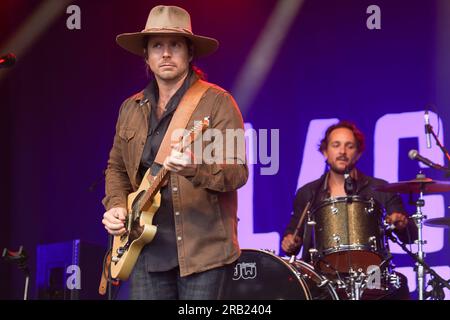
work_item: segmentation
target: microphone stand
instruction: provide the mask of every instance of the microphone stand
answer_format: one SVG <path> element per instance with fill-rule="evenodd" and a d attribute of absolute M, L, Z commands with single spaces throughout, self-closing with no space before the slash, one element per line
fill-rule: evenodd
<path fill-rule="evenodd" d="M 101 182 L 102 182 L 105 177 L 106 173 L 106 169 L 105 168 L 102 172 L 101 176 L 94 180 L 88 188 L 89 193 L 90 192 L 94 192 L 97 187 L 97 185 Z"/>
<path fill-rule="evenodd" d="M 2 258 L 7 262 L 15 263 L 17 264 L 19 269 L 23 271 L 25 276 L 25 280 L 24 293 L 23 300 L 28 300 L 28 294 L 30 275 L 30 271 L 27 264 L 28 254 L 23 250 L 23 246 L 20 246 L 19 251 L 15 252 L 11 251 L 6 248 L 5 247 L 2 254 Z"/>
<path fill-rule="evenodd" d="M 432 126 L 429 124 L 427 124 L 426 127 L 426 132 L 432 135 L 435 141 L 436 141 L 436 145 L 439 147 L 446 157 L 449 162 L 450 162 L 450 155 L 448 151 L 442 144 L 438 137 L 434 131 Z M 448 171 L 447 170 L 446 177 L 450 177 L 450 172 Z M 449 168 L 448 170 L 450 170 Z"/>
<path fill-rule="evenodd" d="M 389 239 L 393 242 L 398 244 L 406 253 L 416 261 L 416 264 L 421 266 L 425 271 L 433 276 L 433 279 L 429 281 L 434 289 L 430 292 L 424 292 L 424 298 L 431 297 L 435 298 L 436 297 L 441 300 L 444 298 L 444 294 L 442 290 L 444 286 L 450 290 L 450 280 L 445 280 L 436 273 L 423 259 L 423 257 L 420 257 L 409 250 L 405 244 L 401 242 L 392 234 L 392 229 L 385 233 Z"/>

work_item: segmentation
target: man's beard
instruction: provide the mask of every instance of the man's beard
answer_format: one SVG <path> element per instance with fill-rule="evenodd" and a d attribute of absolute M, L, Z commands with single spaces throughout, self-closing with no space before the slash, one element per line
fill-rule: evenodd
<path fill-rule="evenodd" d="M 344 175 L 345 171 L 345 169 L 341 169 L 329 164 L 330 170 L 337 174 L 342 175 Z"/>
<path fill-rule="evenodd" d="M 356 163 L 351 163 L 349 158 L 338 158 L 335 160 L 346 160 L 348 164 L 343 169 L 339 168 L 334 165 L 330 164 L 327 160 L 328 167 L 329 165 L 330 170 L 337 174 L 342 175 L 344 175 L 346 171 L 350 172 L 355 167 Z"/>

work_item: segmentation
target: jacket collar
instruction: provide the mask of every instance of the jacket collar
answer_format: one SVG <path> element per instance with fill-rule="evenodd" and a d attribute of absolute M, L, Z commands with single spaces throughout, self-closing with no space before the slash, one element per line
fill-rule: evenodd
<path fill-rule="evenodd" d="M 139 92 L 133 96 L 132 95 L 132 100 L 136 101 L 134 102 L 136 103 L 140 105 L 140 106 L 144 105 L 144 104 L 149 101 L 145 101 L 144 96 L 144 90 L 143 90 Z"/>

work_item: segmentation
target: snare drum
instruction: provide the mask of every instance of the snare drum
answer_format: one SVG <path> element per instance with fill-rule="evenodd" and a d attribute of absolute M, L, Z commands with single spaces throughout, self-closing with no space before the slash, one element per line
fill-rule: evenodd
<path fill-rule="evenodd" d="M 253 249 L 243 249 L 240 257 L 235 264 L 234 273 L 226 280 L 223 292 L 222 299 L 233 300 L 315 300 L 338 300 L 338 296 L 335 291 L 330 281 L 316 272 L 312 266 L 302 261 L 296 261 L 292 264 L 286 259 L 281 258 L 269 252 Z"/>
<path fill-rule="evenodd" d="M 313 212 L 313 218 L 316 223 L 315 228 L 315 245 L 320 258 L 318 265 L 319 270 L 326 273 L 331 272 L 347 272 L 351 269 L 356 270 L 361 269 L 365 271 L 370 265 L 380 265 L 386 255 L 386 250 L 384 232 L 382 225 L 383 212 L 380 206 L 373 199 L 367 200 L 358 196 L 342 197 L 333 198 L 323 201 L 319 205 Z"/>

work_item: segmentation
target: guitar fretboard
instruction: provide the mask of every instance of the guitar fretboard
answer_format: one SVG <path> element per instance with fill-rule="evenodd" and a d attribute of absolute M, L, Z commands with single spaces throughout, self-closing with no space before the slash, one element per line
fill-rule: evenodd
<path fill-rule="evenodd" d="M 139 200 L 136 208 L 137 212 L 141 212 L 146 209 L 152 202 L 154 198 L 161 188 L 168 177 L 169 171 L 163 167 L 162 167 L 152 181 L 150 181 L 150 186 L 143 196 Z M 178 145 L 178 151 L 182 153 L 185 152 L 186 148 L 192 144 L 197 138 L 199 134 L 205 130 L 209 125 L 209 117 L 205 117 L 202 121 L 200 121 L 190 129 L 188 133 L 183 136 Z"/>

